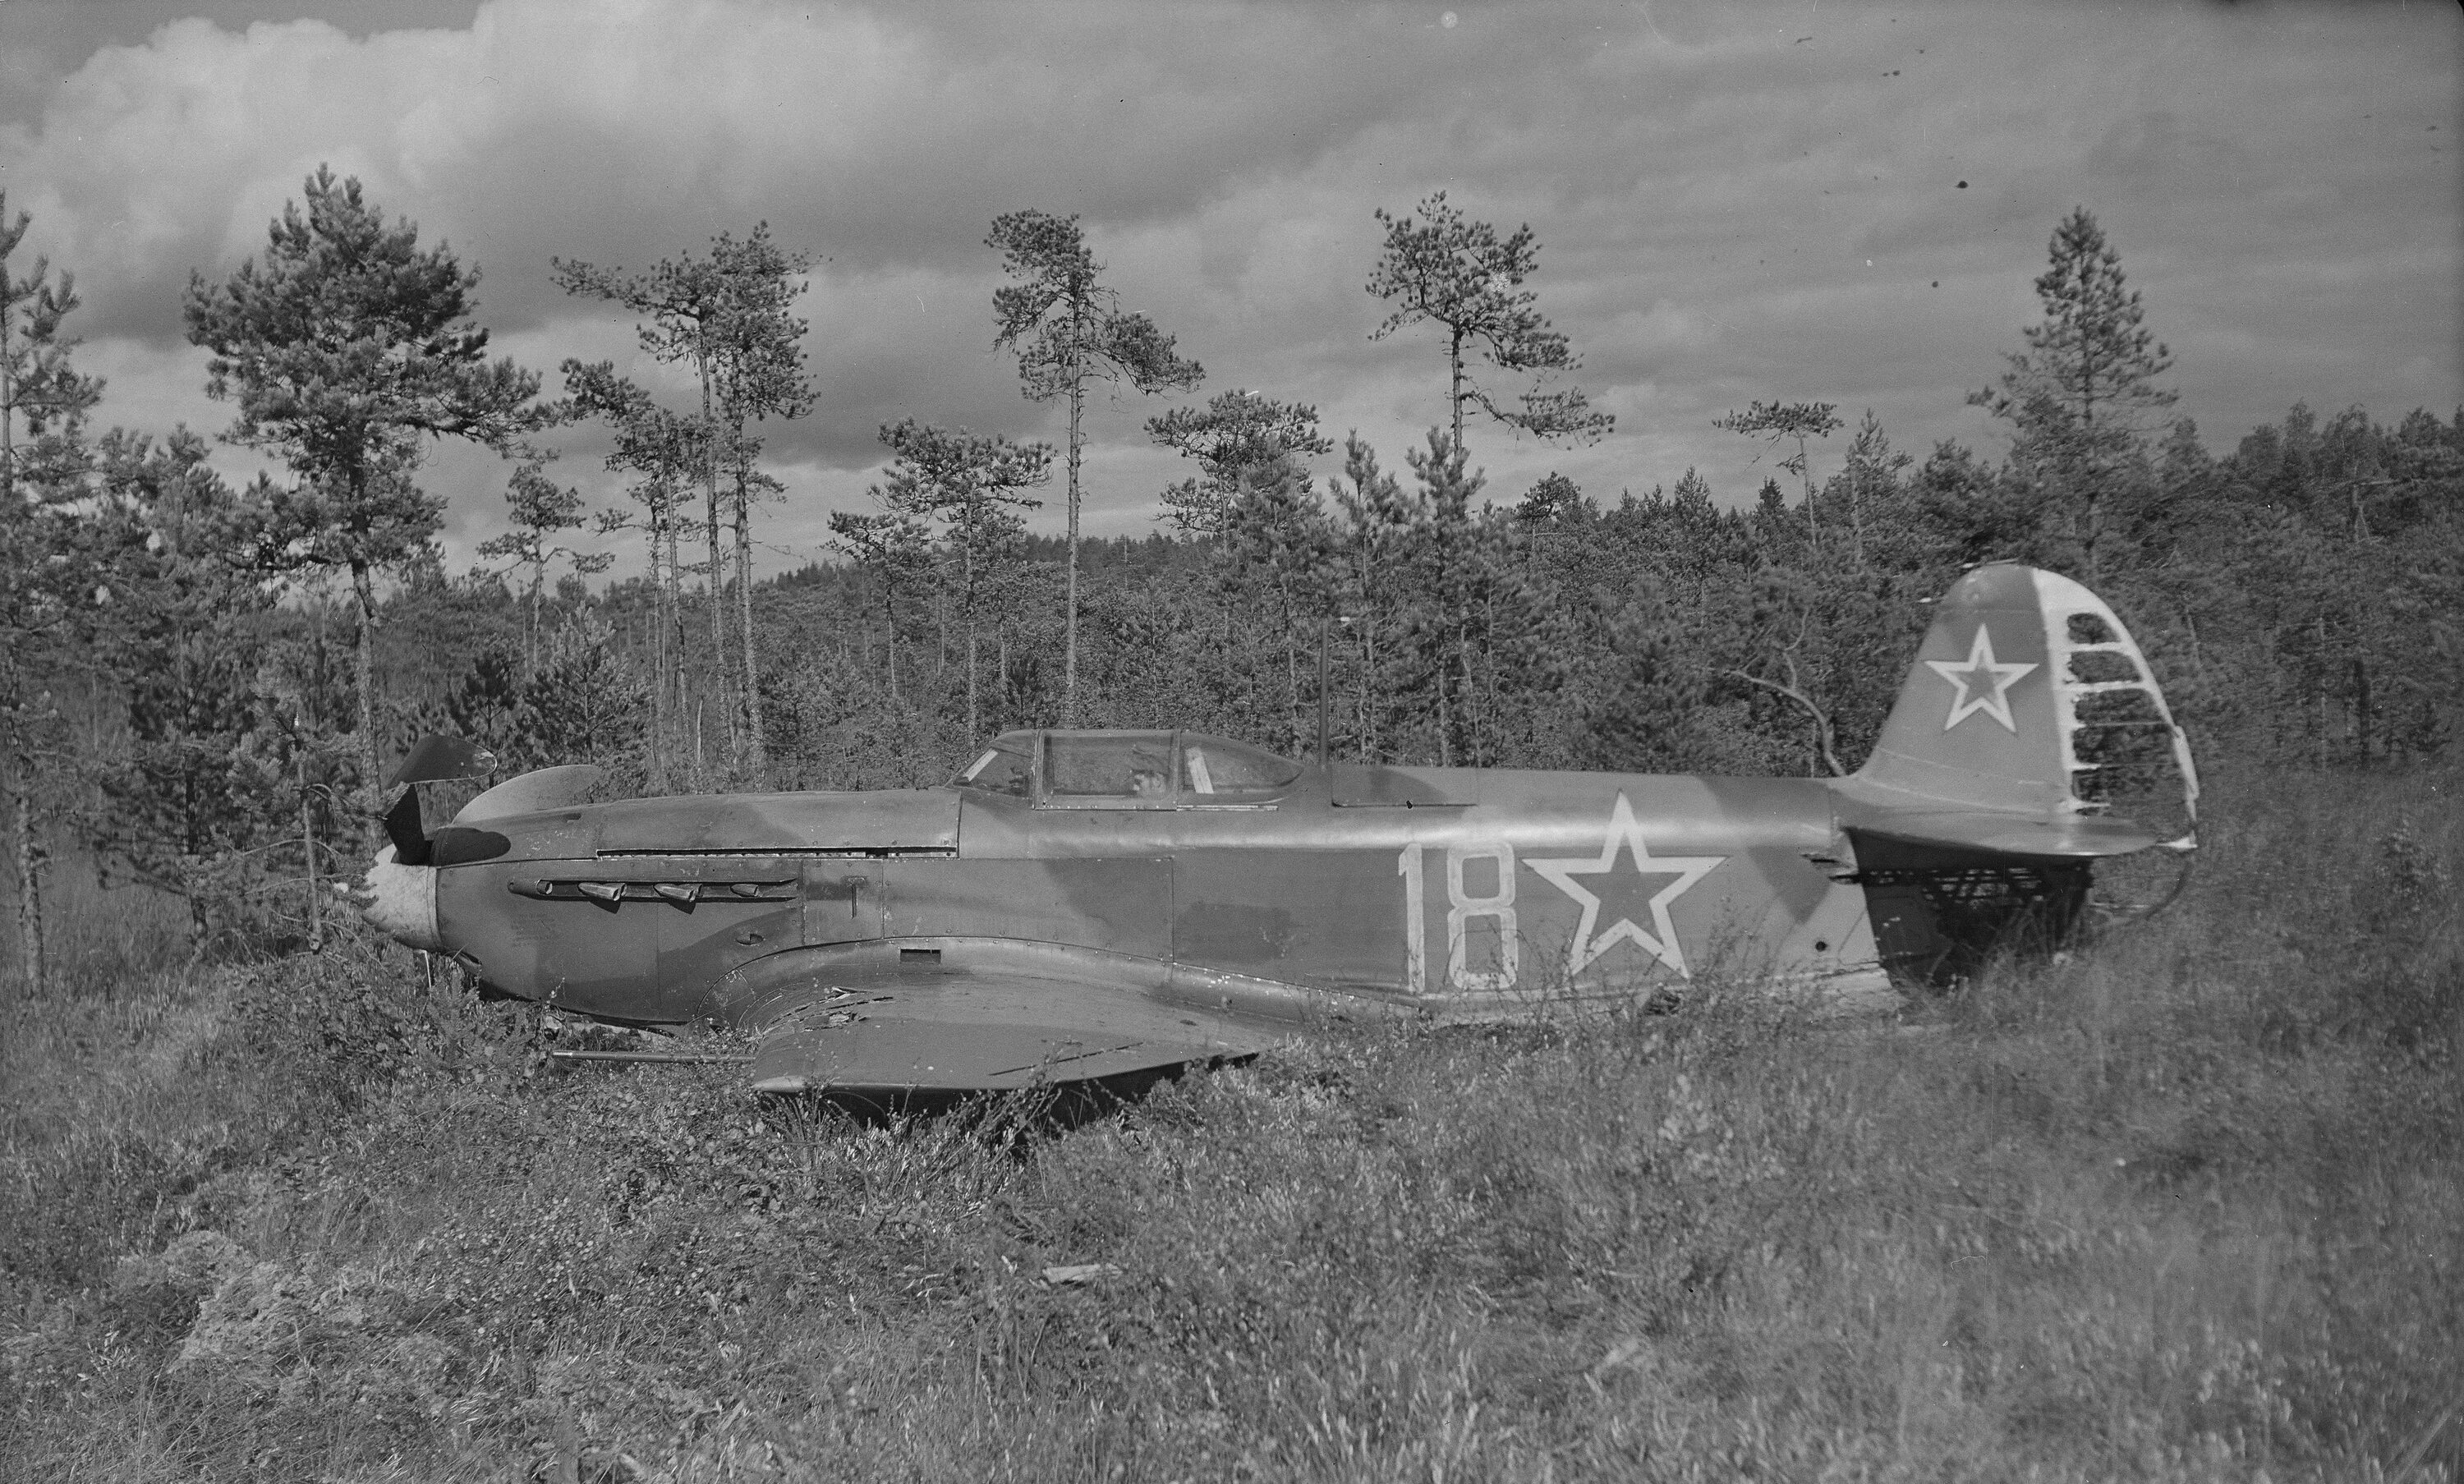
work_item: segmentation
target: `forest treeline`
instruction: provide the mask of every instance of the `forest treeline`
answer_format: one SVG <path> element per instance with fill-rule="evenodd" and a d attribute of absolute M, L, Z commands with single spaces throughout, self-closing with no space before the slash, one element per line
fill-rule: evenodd
<path fill-rule="evenodd" d="M 2010 437 L 1998 462 L 1956 442 L 1902 450 L 1870 412 L 1852 426 L 1825 402 L 1759 402 L 1719 425 L 1769 447 L 1777 473 L 1743 507 L 1725 506 L 1697 473 L 1610 496 L 1552 474 L 1525 491 L 1491 489 L 1473 456 L 1481 428 L 1589 441 L 1611 427 L 1570 379 L 1580 359 L 1536 308 L 1537 240 L 1466 218 L 1440 194 L 1392 217 L 1367 289 L 1391 308 L 1376 335 L 1434 331 L 1447 360 L 1426 439 L 1401 450 L 1331 436 L 1309 406 L 1244 388 L 1199 396 L 1204 368 L 1111 291 L 1076 220 L 1023 210 L 995 219 L 987 243 L 1005 270 L 991 322 L 1028 396 L 1067 410 L 1060 447 L 906 418 L 881 429 L 888 465 L 868 510 L 830 516 L 838 561 L 755 581 L 758 523 L 797 496 L 761 466 L 764 431 L 813 407 L 796 298 L 811 262 L 757 229 L 640 273 L 559 260 L 559 282 L 627 316 L 691 395 L 667 402 L 605 363 L 564 362 L 561 386 L 487 352 L 473 270 L 321 169 L 236 273 L 192 277 L 183 311 L 235 421 L 221 436 L 275 455 L 288 473 L 235 490 L 210 469 L 202 434 L 98 429 L 105 388 L 76 368 L 74 279 L 11 260 L 30 225 L 0 210 L 0 753 L 21 983 L 44 983 L 43 888 L 51 852 L 67 848 L 186 902 L 199 952 L 257 952 L 315 942 L 331 881 L 365 862 L 383 773 L 421 732 L 451 730 L 493 748 L 505 769 L 594 760 L 626 791 L 910 786 L 940 781 L 989 732 L 1032 725 L 1190 727 L 1306 754 L 1324 710 L 1334 756 L 1415 763 L 1813 775 L 1854 769 L 1873 741 L 1938 595 L 1967 564 L 2015 557 L 2086 579 L 2132 623 L 2203 757 L 2291 769 L 2400 767 L 2449 747 L 2464 685 L 2464 415 L 2291 412 L 2219 454 L 2172 411 L 2171 363 L 2092 213 L 2078 209 L 2052 235 L 2041 305 L 1996 383 L 1970 396 Z M 1161 399 L 1144 430 L 1191 461 L 1146 540 L 1078 538 L 1089 389 L 1108 382 Z M 507 528 L 468 573 L 448 573 L 435 541 L 445 502 L 416 482 L 425 450 L 452 438 L 505 455 Z M 626 505 L 593 513 L 553 474 L 560 430 L 585 424 L 625 483 Z M 1029 535 L 1025 514 L 1050 495 L 1067 502 L 1065 536 Z M 593 587 L 614 542 L 640 542 L 632 575 Z"/>

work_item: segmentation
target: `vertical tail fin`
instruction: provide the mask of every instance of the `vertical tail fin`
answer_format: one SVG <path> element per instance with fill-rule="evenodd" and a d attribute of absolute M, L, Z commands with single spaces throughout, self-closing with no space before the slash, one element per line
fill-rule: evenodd
<path fill-rule="evenodd" d="M 2059 942 L 2089 906 L 2097 863 L 2161 844 L 2177 853 L 2195 849 L 2196 775 L 2187 745 L 2139 647 L 2112 610 L 2084 586 L 2057 574 L 2002 562 L 1972 569 L 1945 597 L 1873 753 L 1857 775 L 1835 783 L 1837 821 L 1851 846 L 1881 957 L 1895 977 L 1943 983 L 1969 971 L 1997 949 L 2020 941 Z"/>
<path fill-rule="evenodd" d="M 1872 755 L 1841 792 L 1861 805 L 1866 825 L 1903 837 L 1919 817 L 1978 820 L 1958 830 L 1961 840 L 1987 848 L 2016 848 L 1982 838 L 1989 817 L 2027 817 L 2040 827 L 2023 835 L 2050 854 L 2098 857 L 2158 842 L 2182 850 L 2195 847 L 2196 774 L 2185 740 L 2137 644 L 2112 610 L 2088 588 L 2057 573 L 1997 562 L 1971 570 L 1945 596 Z M 2152 816 L 2140 823 L 2181 832 L 2173 839 L 2156 840 L 2110 817 L 2117 806 Z"/>

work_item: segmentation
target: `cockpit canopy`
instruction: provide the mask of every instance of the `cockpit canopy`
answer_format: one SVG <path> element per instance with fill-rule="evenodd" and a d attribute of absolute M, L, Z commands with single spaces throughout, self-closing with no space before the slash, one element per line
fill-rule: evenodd
<path fill-rule="evenodd" d="M 1300 764 L 1249 745 L 1198 732 L 1121 731 L 1025 731 L 1001 734 L 953 780 L 957 787 L 1027 800 L 1045 808 L 1160 808 L 1249 805 L 1270 802 L 1289 790 L 1302 772 Z"/>

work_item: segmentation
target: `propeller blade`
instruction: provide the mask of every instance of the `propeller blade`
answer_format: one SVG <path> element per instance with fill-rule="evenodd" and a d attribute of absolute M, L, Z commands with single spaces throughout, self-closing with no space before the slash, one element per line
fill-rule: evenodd
<path fill-rule="evenodd" d="M 490 819 L 568 806 L 582 801 L 604 775 L 604 770 L 594 765 L 574 764 L 525 773 L 487 790 L 464 806 L 452 822 L 467 825 Z"/>
<path fill-rule="evenodd" d="M 415 744 L 386 782 L 388 788 L 407 783 L 420 783 L 486 776 L 495 772 L 497 760 L 492 753 L 461 738 L 432 732 Z"/>
<path fill-rule="evenodd" d="M 415 786 L 406 789 L 383 819 L 385 834 L 394 846 L 396 862 L 405 865 L 426 865 L 430 862 L 431 844 L 425 834 L 418 790 Z"/>

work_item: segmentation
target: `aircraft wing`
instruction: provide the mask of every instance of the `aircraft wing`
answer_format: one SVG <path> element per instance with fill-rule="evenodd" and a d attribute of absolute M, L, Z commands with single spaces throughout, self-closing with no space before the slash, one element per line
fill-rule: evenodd
<path fill-rule="evenodd" d="M 1236 1016 L 1162 997 L 1131 975 L 1106 972 L 1106 966 L 1001 961 L 974 965 L 876 959 L 816 964 L 762 987 L 753 1073 L 755 1090 L 775 1093 L 828 1093 L 878 1100 L 1002 1090 L 1101 1080 L 1131 1073 L 1249 1057 L 1278 1038 L 1273 1030 Z"/>

